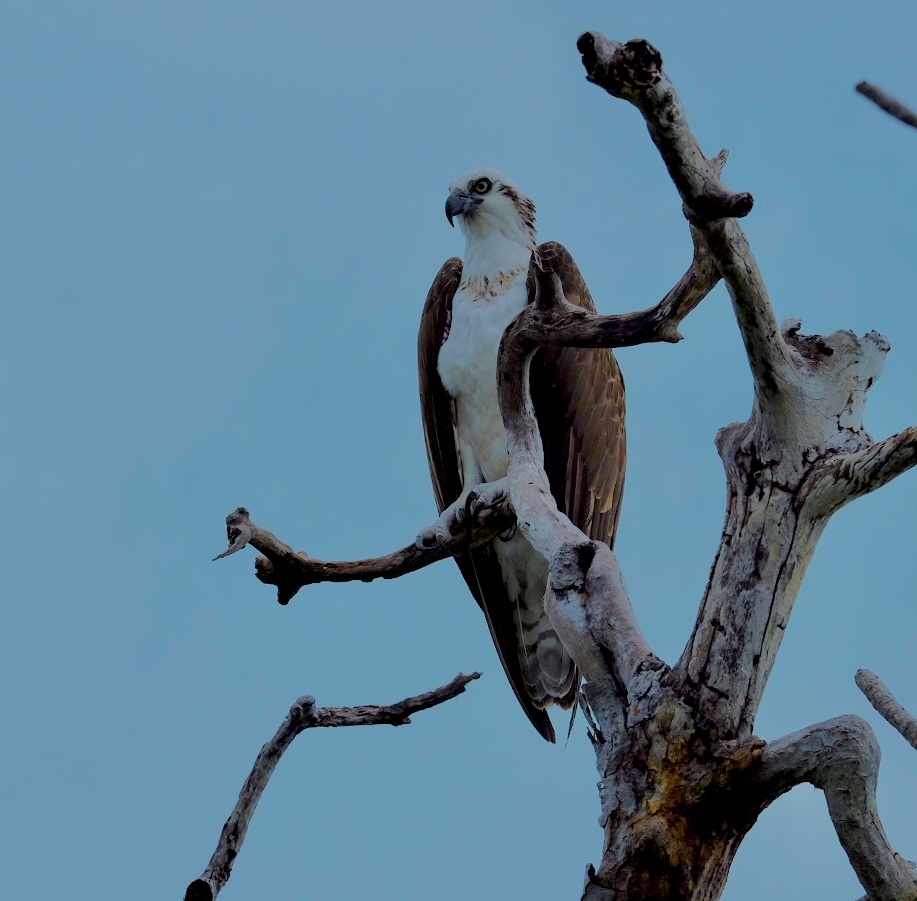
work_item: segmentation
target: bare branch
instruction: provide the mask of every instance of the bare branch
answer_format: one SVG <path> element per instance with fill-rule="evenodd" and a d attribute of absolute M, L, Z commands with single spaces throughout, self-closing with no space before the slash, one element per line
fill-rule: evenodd
<path fill-rule="evenodd" d="M 875 673 L 865 669 L 861 669 L 856 673 L 855 682 L 879 714 L 903 736 L 916 751 L 917 749 L 917 717 L 907 711 L 897 700 Z"/>
<path fill-rule="evenodd" d="M 717 441 L 729 481 L 729 505 L 722 543 L 692 638 L 677 668 L 705 712 L 729 737 L 749 734 L 803 575 L 825 523 L 819 516 L 831 505 L 816 501 L 844 476 L 848 500 L 868 481 L 875 487 L 912 464 L 913 451 L 904 439 L 869 453 L 872 442 L 861 421 L 867 392 L 881 372 L 889 342 L 874 332 L 861 339 L 846 331 L 825 337 L 800 335 L 798 320 L 779 329 L 764 281 L 737 217 L 751 210 L 751 196 L 729 192 L 702 153 L 657 50 L 642 40 L 621 44 L 589 32 L 578 43 L 589 80 L 638 107 L 684 203 L 689 220 L 728 286 L 755 382 L 756 401 L 750 421 L 723 429 Z"/>
<path fill-rule="evenodd" d="M 891 116 L 912 127 L 917 128 L 917 114 L 899 101 L 881 89 L 874 86 L 865 81 L 856 84 L 856 91 L 867 98 Z"/>
<path fill-rule="evenodd" d="M 764 750 L 760 768 L 749 781 L 762 790 L 762 809 L 782 794 L 801 783 L 809 782 L 824 791 L 832 821 L 852 866 L 871 901 L 917 901 L 917 888 L 910 865 L 891 848 L 879 817 L 876 802 L 876 786 L 880 754 L 879 746 L 869 725 L 858 716 L 843 716 L 799 731 L 771 743 Z"/>
<path fill-rule="evenodd" d="M 753 207 L 753 198 L 748 192 L 736 193 L 726 188 L 706 159 L 688 126 L 672 84 L 662 70 L 662 59 L 658 50 L 643 39 L 622 44 L 609 40 L 597 32 L 586 32 L 576 42 L 589 80 L 614 96 L 624 99 L 638 107 L 643 115 L 652 139 L 686 205 L 700 218 L 708 221 L 747 215 Z"/>
<path fill-rule="evenodd" d="M 917 863 L 902 857 L 901 856 L 900 861 L 915 883 L 917 885 Z M 875 901 L 875 897 L 867 894 L 858 899 L 858 901 Z"/>
<path fill-rule="evenodd" d="M 532 356 L 539 347 L 553 344 L 614 347 L 656 340 L 677 340 L 677 324 L 717 282 L 717 274 L 700 247 L 694 259 L 702 261 L 652 310 L 643 313 L 601 317 L 571 305 L 564 298 L 559 278 L 547 265 L 536 269 L 535 298 L 505 331 L 498 364 L 498 392 L 508 439 L 509 461 L 507 480 L 520 531 L 549 564 L 549 589 L 544 606 L 563 643 L 587 679 L 594 681 L 610 674 L 626 698 L 644 673 L 659 673 L 663 665 L 651 651 L 636 622 L 616 556 L 605 545 L 591 541 L 559 511 L 545 475 L 541 442 L 531 400 L 528 375 Z"/>
<path fill-rule="evenodd" d="M 254 524 L 247 509 L 241 506 L 227 517 L 227 530 L 230 543 L 230 549 L 214 558 L 218 560 L 249 544 L 265 555 L 256 559 L 256 576 L 262 583 L 278 586 L 278 603 L 287 604 L 301 587 L 322 582 L 372 581 L 378 578 L 392 579 L 423 568 L 451 555 L 457 555 L 491 539 L 513 525 L 515 518 L 511 505 L 506 505 L 482 512 L 468 530 L 453 534 L 447 543 L 429 548 L 420 548 L 413 544 L 385 556 L 356 561 L 323 561 L 310 558 L 305 552 L 296 552 L 270 532 Z"/>
<path fill-rule="evenodd" d="M 917 462 L 917 432 L 912 428 L 876 446 L 862 425 L 866 393 L 881 372 L 889 344 L 880 334 L 803 336 L 796 320 L 779 329 L 763 278 L 738 220 L 752 209 L 752 195 L 728 190 L 720 177 L 726 154 L 706 160 L 655 48 L 642 40 L 619 45 L 591 32 L 578 41 L 589 80 L 638 107 L 682 199 L 695 247 L 690 269 L 654 308 L 616 316 L 600 316 L 568 303 L 548 249 L 536 268 L 533 300 L 505 332 L 498 362 L 498 391 L 510 455 L 506 485 L 514 510 L 489 511 L 472 529 L 459 524 L 443 547 L 425 548 L 412 545 L 385 557 L 355 562 L 311 561 L 254 524 L 242 507 L 228 518 L 229 556 L 251 543 L 266 556 L 255 562 L 259 579 L 278 586 L 278 599 L 284 604 L 304 585 L 319 582 L 394 578 L 490 539 L 514 523 L 549 565 L 545 608 L 553 626 L 587 681 L 582 693 L 595 715 L 592 736 L 599 766 L 605 848 L 599 871 L 590 871 L 584 897 L 719 897 L 738 845 L 760 811 L 797 783 L 807 780 L 824 790 L 835 829 L 871 901 L 917 901 L 913 871 L 890 847 L 877 813 L 875 792 L 879 753 L 872 731 L 859 717 L 842 717 L 786 737 L 765 748 L 752 734 L 755 716 L 805 571 L 831 511 L 884 483 Z M 613 347 L 680 340 L 678 326 L 722 278 L 726 281 L 755 381 L 755 402 L 750 420 L 721 429 L 717 444 L 727 472 L 727 518 L 720 547 L 691 639 L 674 671 L 653 655 L 637 623 L 616 557 L 606 545 L 590 540 L 557 509 L 544 469 L 542 446 L 529 389 L 529 368 L 534 353 L 542 346 Z M 378 708 L 316 710 L 311 697 L 299 701 L 273 740 L 264 747 L 209 867 L 185 897 L 211 901 L 227 878 L 257 800 L 284 749 L 304 727 L 378 723 Z M 391 723 L 406 722 L 408 699 Z"/>
<path fill-rule="evenodd" d="M 709 249 L 715 259 L 729 291 L 754 380 L 756 396 L 766 404 L 772 404 L 791 378 L 794 367 L 792 359 L 779 331 L 778 324 L 764 280 L 743 230 L 736 220 L 728 220 L 700 226 Z"/>
<path fill-rule="evenodd" d="M 808 491 L 811 497 L 810 503 L 823 514 L 831 513 L 853 500 L 876 490 L 910 469 L 917 465 L 917 427 L 911 427 L 881 442 L 873 444 L 856 452 L 832 455 L 812 471 Z"/>
<path fill-rule="evenodd" d="M 309 728 L 372 725 L 387 725 L 398 726 L 408 724 L 412 714 L 441 704 L 463 693 L 469 682 L 478 679 L 481 674 L 476 672 L 469 675 L 460 674 L 448 684 L 437 689 L 387 706 L 364 706 L 349 708 L 316 708 L 314 698 L 305 695 L 296 701 L 273 738 L 263 746 L 241 791 L 236 806 L 224 826 L 216 849 L 204 873 L 189 885 L 185 894 L 185 901 L 213 901 L 229 880 L 234 862 L 240 851 L 257 804 L 283 754 L 298 734 Z"/>
<path fill-rule="evenodd" d="M 745 344 L 759 397 L 771 397 L 777 394 L 793 368 L 793 362 L 782 340 L 764 281 L 743 231 L 733 217 L 748 215 L 753 205 L 751 194 L 732 192 L 723 185 L 715 168 L 704 156 L 690 128 L 680 100 L 670 80 L 663 70 L 661 55 L 652 45 L 640 40 L 622 44 L 610 41 L 597 32 L 586 32 L 578 41 L 588 80 L 636 106 L 643 116 L 650 134 L 682 198 L 689 218 L 702 234 L 723 278 L 727 284 Z"/>

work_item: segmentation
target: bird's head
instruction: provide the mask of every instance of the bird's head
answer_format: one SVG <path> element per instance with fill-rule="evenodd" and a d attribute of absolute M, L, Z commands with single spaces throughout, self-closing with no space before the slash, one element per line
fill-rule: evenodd
<path fill-rule="evenodd" d="M 518 243 L 530 251 L 536 246 L 535 204 L 502 172 L 489 168 L 482 168 L 463 175 L 453 181 L 449 187 L 450 193 L 445 206 L 447 220 L 454 226 L 454 219 L 458 218 L 460 226 L 467 239 L 483 239 L 500 238 Z"/>

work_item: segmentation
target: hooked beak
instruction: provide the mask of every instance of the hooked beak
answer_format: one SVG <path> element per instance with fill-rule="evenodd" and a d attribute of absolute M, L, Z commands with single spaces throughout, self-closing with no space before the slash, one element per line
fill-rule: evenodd
<path fill-rule="evenodd" d="M 445 206 L 445 213 L 450 225 L 454 227 L 453 220 L 455 216 L 467 214 L 472 209 L 476 206 L 476 202 L 473 198 L 461 191 L 454 191 L 448 196 Z"/>

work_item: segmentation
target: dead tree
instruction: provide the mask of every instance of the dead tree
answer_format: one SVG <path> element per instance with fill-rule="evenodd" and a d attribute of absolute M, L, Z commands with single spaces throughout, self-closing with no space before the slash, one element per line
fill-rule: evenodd
<path fill-rule="evenodd" d="M 824 791 L 837 834 L 870 901 L 917 901 L 915 868 L 891 849 L 875 806 L 879 750 L 871 728 L 857 716 L 842 716 L 767 743 L 753 735 L 755 718 L 808 563 L 831 515 L 847 503 L 878 488 L 917 463 L 917 427 L 875 443 L 862 424 L 867 393 L 882 371 L 889 343 L 876 332 L 805 336 L 795 319 L 778 326 L 761 273 L 738 220 L 752 210 L 752 196 L 730 190 L 719 180 L 726 153 L 708 161 L 698 145 L 657 50 L 643 40 L 620 44 L 589 32 L 577 42 L 590 81 L 638 108 L 681 198 L 696 250 L 689 271 L 659 304 L 642 312 L 602 317 L 567 303 L 549 266 L 538 271 L 533 302 L 507 329 L 501 347 L 498 376 L 501 407 L 509 439 L 509 506 L 486 513 L 472 528 L 457 523 L 449 546 L 426 551 L 411 546 L 379 559 L 340 564 L 311 560 L 255 525 L 242 507 L 228 518 L 231 554 L 250 544 L 265 555 L 256 562 L 258 578 L 277 587 L 279 601 L 286 604 L 302 586 L 318 582 L 394 578 L 493 537 L 514 521 L 550 566 L 545 610 L 584 677 L 583 693 L 597 760 L 605 842 L 599 866 L 589 869 L 582 901 L 698 901 L 720 897 L 739 844 L 768 804 L 798 784 L 808 781 Z M 680 340 L 678 325 L 722 279 L 726 283 L 752 372 L 755 392 L 750 418 L 719 430 L 717 445 L 726 473 L 728 496 L 725 525 L 695 626 L 680 658 L 672 667 L 654 655 L 639 627 L 614 552 L 585 537 L 557 508 L 549 489 L 527 381 L 532 355 L 542 346 L 613 347 Z M 189 887 L 187 898 L 213 898 L 225 882 L 259 793 L 283 749 L 297 732 L 312 725 L 345 725 L 301 698 L 273 741 L 265 746 L 207 872 Z M 917 725 L 873 675 L 861 672 L 858 682 L 880 712 L 914 744 Z M 404 722 L 407 711 L 430 705 L 410 698 L 397 716 L 369 716 L 369 722 Z M 429 696 L 437 703 L 461 691 L 468 676 Z"/>

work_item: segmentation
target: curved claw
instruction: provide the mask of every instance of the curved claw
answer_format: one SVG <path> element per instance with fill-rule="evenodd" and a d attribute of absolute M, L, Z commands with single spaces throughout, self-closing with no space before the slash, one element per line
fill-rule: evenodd
<path fill-rule="evenodd" d="M 447 548 L 452 536 L 449 530 L 448 525 L 441 517 L 436 523 L 419 533 L 415 540 L 415 547 L 421 550 L 428 550 L 437 547 Z"/>
<path fill-rule="evenodd" d="M 483 483 L 459 498 L 443 511 L 436 522 L 422 531 L 415 540 L 415 545 L 418 549 L 425 550 L 438 546 L 448 549 L 449 545 L 462 528 L 470 534 L 477 519 L 483 512 L 497 508 L 506 503 L 508 496 L 504 479 L 489 483 Z"/>
<path fill-rule="evenodd" d="M 500 507 L 507 501 L 508 497 L 502 480 L 483 486 L 483 490 L 476 492 L 471 492 L 474 497 L 474 501 L 471 507 L 471 514 L 475 517 L 480 516 L 483 512 L 495 509 Z"/>
<path fill-rule="evenodd" d="M 474 503 L 480 498 L 476 491 L 470 491 L 466 497 L 464 504 L 457 509 L 455 515 L 456 521 L 461 524 L 470 525 L 476 515 Z"/>
<path fill-rule="evenodd" d="M 476 517 L 483 513 L 483 512 L 499 508 L 506 502 L 507 498 L 506 494 L 500 494 L 493 500 L 488 502 L 486 498 L 479 498 L 472 510 L 472 514 Z"/>

